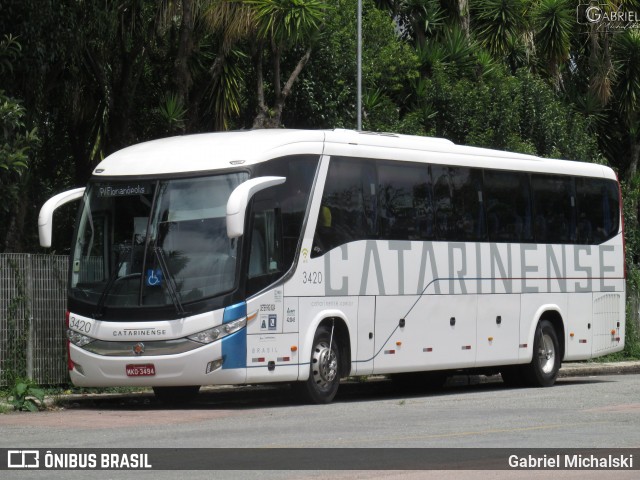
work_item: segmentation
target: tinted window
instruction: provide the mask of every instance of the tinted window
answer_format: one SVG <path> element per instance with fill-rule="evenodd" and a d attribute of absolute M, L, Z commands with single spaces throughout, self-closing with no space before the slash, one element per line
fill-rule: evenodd
<path fill-rule="evenodd" d="M 332 158 L 325 184 L 312 251 L 312 257 L 318 256 L 342 244 L 363 239 L 376 238 L 378 233 L 377 195 L 376 190 L 377 181 L 374 161 L 357 160 L 338 158 Z"/>
<path fill-rule="evenodd" d="M 577 230 L 574 207 L 575 199 L 573 191 L 573 181 L 572 177 L 545 175 L 532 175 L 532 183 L 534 206 L 534 234 L 536 243 L 575 243 L 577 236 Z"/>
<path fill-rule="evenodd" d="M 530 192 L 528 175 L 515 172 L 484 170 L 484 185 L 483 196 L 486 213 L 486 222 L 489 241 L 496 242 L 527 242 L 532 240 Z"/>
<path fill-rule="evenodd" d="M 409 240 L 478 241 L 525 243 L 567 243 L 599 244 L 614 236 L 619 230 L 619 200 L 617 183 L 611 180 L 484 169 L 367 159 L 332 158 L 325 186 L 314 239 L 312 256 L 317 256 L 345 243 L 365 239 Z"/>
<path fill-rule="evenodd" d="M 470 241 L 481 240 L 485 238 L 484 218 L 479 197 L 481 181 L 481 171 L 477 169 L 435 165 L 431 166 L 433 186 L 433 203 L 437 239 L 441 240 L 462 241 Z"/>
<path fill-rule="evenodd" d="M 380 238 L 389 239 L 421 240 L 434 238 L 434 215 L 431 198 L 431 184 L 428 166 L 423 164 L 397 163 L 391 164 L 381 164 L 378 168 L 378 174 L 379 182 L 378 193 L 380 209 L 379 217 L 380 229 Z"/>
<path fill-rule="evenodd" d="M 609 180 L 590 178 L 577 178 L 576 183 L 576 193 L 578 213 L 577 225 L 578 231 L 578 242 L 585 244 L 600 244 L 613 236 L 619 231 L 619 200 L 617 183 Z"/>
<path fill-rule="evenodd" d="M 300 239 L 308 202 L 319 159 L 317 156 L 303 155 L 278 159 L 256 165 L 251 177 L 270 176 L 283 176 L 287 179 L 283 184 L 260 191 L 252 199 L 252 213 L 250 221 L 250 233 L 247 237 L 249 255 L 247 295 L 255 293 L 268 285 L 284 274 L 292 265 Z"/>

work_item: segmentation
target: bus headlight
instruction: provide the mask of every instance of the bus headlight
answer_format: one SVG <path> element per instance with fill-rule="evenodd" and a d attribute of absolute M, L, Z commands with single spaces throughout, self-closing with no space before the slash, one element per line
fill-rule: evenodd
<path fill-rule="evenodd" d="M 96 340 L 71 329 L 67 329 L 67 337 L 70 342 L 78 347 L 82 347 Z"/>
<path fill-rule="evenodd" d="M 246 317 L 223 324 L 219 326 L 196 333 L 187 337 L 190 340 L 204 344 L 208 344 L 213 342 L 238 331 L 246 326 Z"/>

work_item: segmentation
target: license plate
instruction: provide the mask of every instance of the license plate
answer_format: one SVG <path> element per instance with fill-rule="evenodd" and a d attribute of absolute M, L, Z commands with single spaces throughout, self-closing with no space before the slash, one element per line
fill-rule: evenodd
<path fill-rule="evenodd" d="M 140 365 L 130 364 L 126 366 L 126 372 L 127 376 L 131 377 L 148 376 L 155 376 L 156 373 L 154 364 L 146 364 Z"/>

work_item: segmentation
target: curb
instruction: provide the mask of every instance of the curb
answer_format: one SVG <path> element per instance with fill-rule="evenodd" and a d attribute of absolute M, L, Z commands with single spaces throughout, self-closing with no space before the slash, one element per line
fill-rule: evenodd
<path fill-rule="evenodd" d="M 625 374 L 635 374 L 640 373 L 640 361 L 623 361 L 619 362 L 600 363 L 596 362 L 574 363 L 568 363 L 562 364 L 558 377 L 587 376 Z"/>

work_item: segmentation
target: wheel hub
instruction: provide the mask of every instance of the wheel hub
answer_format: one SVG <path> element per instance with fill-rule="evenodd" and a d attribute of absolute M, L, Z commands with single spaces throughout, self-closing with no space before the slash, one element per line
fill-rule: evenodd
<path fill-rule="evenodd" d="M 321 343 L 315 347 L 313 357 L 313 374 L 315 382 L 318 386 L 325 387 L 334 381 L 337 375 L 338 370 L 336 353 L 325 343 Z"/>
<path fill-rule="evenodd" d="M 540 344 L 539 353 L 540 366 L 543 372 L 547 374 L 553 370 L 555 361 L 555 354 L 553 342 L 550 336 L 543 333 L 541 336 L 541 340 Z"/>

